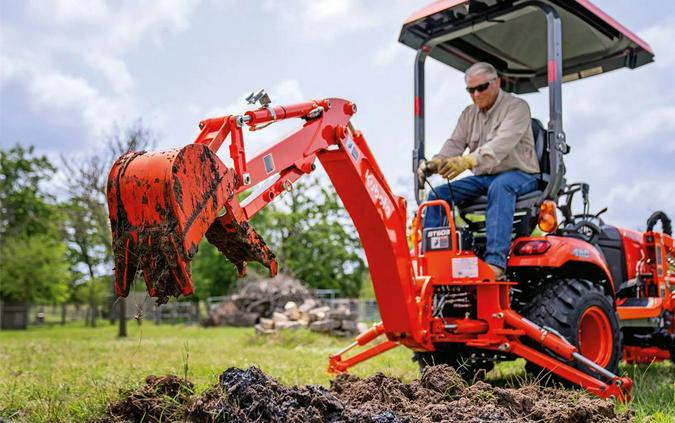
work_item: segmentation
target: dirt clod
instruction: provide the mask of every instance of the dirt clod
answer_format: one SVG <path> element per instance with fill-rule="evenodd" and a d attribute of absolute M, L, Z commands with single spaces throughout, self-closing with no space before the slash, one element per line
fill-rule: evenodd
<path fill-rule="evenodd" d="M 195 395 L 191 382 L 174 376 L 148 377 L 144 386 L 109 406 L 104 416 L 94 421 L 101 423 L 174 421 L 244 423 L 260 422 L 317 423 L 323 422 L 336 423 L 523 422 L 546 422 L 565 423 L 588 422 L 627 422 L 631 420 L 631 414 L 617 414 L 612 403 L 591 396 L 579 391 L 563 390 L 530 385 L 515 389 L 494 387 L 483 382 L 467 385 L 452 367 L 443 365 L 427 368 L 420 379 L 408 384 L 379 373 L 365 379 L 345 374 L 332 381 L 329 389 L 313 385 L 288 387 L 280 384 L 255 367 L 247 369 L 230 368 L 220 376 L 218 384 L 200 395 Z"/>
<path fill-rule="evenodd" d="M 170 421 L 180 421 L 186 417 L 185 403 L 189 402 L 194 392 L 192 383 L 173 375 L 159 377 L 151 375 L 146 378 L 146 385 L 129 394 L 123 399 L 109 406 L 105 416 L 97 421 L 102 422 L 126 422 L 145 421 L 149 422 Z"/>

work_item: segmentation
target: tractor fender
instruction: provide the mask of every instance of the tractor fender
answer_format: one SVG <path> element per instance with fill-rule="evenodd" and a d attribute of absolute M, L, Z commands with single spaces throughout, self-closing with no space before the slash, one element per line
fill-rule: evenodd
<path fill-rule="evenodd" d="M 603 280 L 607 281 L 605 288 L 610 295 L 614 298 L 614 283 L 603 255 L 594 245 L 580 239 L 549 235 L 534 237 L 522 237 L 515 240 L 512 245 L 508 262 L 508 269 L 519 267 L 536 268 L 551 268 L 558 269 L 558 273 L 573 277 L 581 277 L 596 281 Z M 519 251 L 519 247 L 531 241 L 542 241 L 547 242 L 551 245 L 542 254 L 524 254 Z"/>

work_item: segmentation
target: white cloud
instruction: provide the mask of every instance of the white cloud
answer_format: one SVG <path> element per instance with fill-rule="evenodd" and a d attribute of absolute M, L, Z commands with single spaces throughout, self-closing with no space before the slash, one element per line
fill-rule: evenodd
<path fill-rule="evenodd" d="M 155 0 L 150 3 L 129 0 L 115 1 L 94 0 L 83 3 L 77 0 L 60 0 L 48 3 L 40 0 L 34 0 L 29 3 L 28 11 L 38 25 L 44 30 L 44 34 L 51 39 L 48 45 L 65 49 L 71 52 L 84 51 L 78 49 L 99 47 L 88 51 L 97 51 L 109 54 L 120 54 L 137 45 L 145 38 L 159 42 L 163 33 L 180 31 L 189 27 L 189 17 L 200 0 Z"/>
<path fill-rule="evenodd" d="M 274 144 L 301 127 L 301 123 L 296 119 L 289 119 L 289 120 L 277 122 L 259 131 L 244 131 L 244 137 L 247 157 L 252 157 L 260 151 Z M 270 97 L 273 105 L 287 105 L 312 100 L 304 95 L 299 82 L 294 79 L 282 80 L 270 89 L 266 91 Z M 224 107 L 212 107 L 204 116 L 200 118 L 242 114 L 246 111 L 256 109 L 259 105 L 250 105 L 246 103 L 245 99 L 251 92 L 244 92 L 235 98 L 239 99 L 238 100 Z M 221 151 L 220 157 L 227 165 L 230 162 L 228 153 Z"/>
<path fill-rule="evenodd" d="M 157 0 L 152 2 L 91 0 L 85 3 L 75 0 L 56 0 L 51 2 L 32 0 L 25 5 L 26 16 L 33 30 L 28 32 L 20 25 L 4 25 L 1 32 L 3 48 L 0 72 L 0 87 L 11 81 L 25 88 L 33 108 L 41 113 L 48 113 L 58 120 L 76 122 L 87 129 L 92 139 L 100 139 L 101 133 L 110 129 L 114 122 L 122 123 L 137 118 L 139 112 L 134 90 L 134 78 L 126 63 L 127 55 L 143 43 L 161 43 L 165 34 L 181 31 L 189 27 L 190 16 L 197 4 L 198 0 Z"/>
<path fill-rule="evenodd" d="M 675 143 L 675 107 L 669 106 L 664 106 L 650 110 L 638 111 L 627 116 L 620 116 L 620 120 L 607 119 L 602 127 L 593 127 L 580 142 L 575 142 L 575 146 L 580 152 L 572 157 L 585 161 L 594 157 L 596 162 L 602 163 L 602 170 L 605 175 L 613 175 L 622 171 L 630 163 L 634 163 L 637 158 L 657 154 L 657 158 L 666 158 L 662 155 L 658 155 L 659 150 L 664 152 L 664 148 Z"/>
<path fill-rule="evenodd" d="M 31 95 L 37 110 L 42 112 L 59 113 L 69 117 L 69 120 L 81 121 L 91 134 L 98 135 L 109 130 L 115 119 L 123 119 L 132 108 L 130 103 L 124 99 L 113 98 L 103 95 L 83 78 L 54 71 L 44 70 L 33 70 L 28 81 L 28 90 Z"/>
<path fill-rule="evenodd" d="M 315 40 L 320 41 L 334 40 L 342 35 L 369 30 L 383 26 L 393 19 L 401 21 L 410 14 L 410 11 L 415 9 L 416 2 L 409 0 L 388 0 L 370 1 L 346 0 L 289 0 L 285 1 L 267 0 L 262 8 L 267 12 L 278 17 L 280 25 L 288 32 L 307 41 Z"/>
<path fill-rule="evenodd" d="M 151 3 L 132 1 L 125 2 L 116 13 L 112 15 L 110 24 L 107 28 L 109 32 L 107 40 L 111 48 L 117 47 L 121 49 L 136 46 L 142 39 L 147 37 L 157 43 L 161 42 L 161 36 L 166 32 L 177 32 L 189 28 L 189 17 L 199 1 L 195 0 L 156 0 Z"/>
<path fill-rule="evenodd" d="M 57 109 L 62 109 L 71 107 L 81 102 L 94 100 L 99 94 L 97 90 L 92 87 L 82 78 L 56 73 L 48 73 L 46 72 L 35 75 L 36 77 L 32 78 L 29 84 L 30 91 L 38 105 L 53 107 Z"/>
<path fill-rule="evenodd" d="M 645 229 L 645 222 L 652 213 L 658 210 L 665 211 L 672 219 L 675 215 L 675 185 L 668 183 L 661 178 L 647 178 L 639 177 L 635 180 L 617 184 L 610 189 L 606 196 L 607 216 L 603 216 L 608 223 L 628 226 L 633 229 Z"/>
<path fill-rule="evenodd" d="M 10 57 L 4 55 L 0 55 L 0 88 L 2 88 L 4 84 L 17 77 L 21 71 L 21 64 L 17 62 L 17 60 Z"/>
<path fill-rule="evenodd" d="M 672 41 L 675 37 L 675 20 L 671 19 L 665 22 L 655 26 L 650 27 L 645 30 L 640 32 L 640 37 L 647 41 L 652 48 L 655 54 L 655 66 L 672 70 L 675 65 L 675 48 L 673 48 Z"/>
<path fill-rule="evenodd" d="M 133 104 L 128 96 L 110 96 L 104 94 L 83 77 L 77 75 L 66 73 L 52 67 L 41 59 L 28 52 L 20 52 L 15 56 L 0 56 L 0 87 L 12 83 L 24 87 L 30 99 L 30 104 L 35 111 L 41 114 L 47 113 L 52 117 L 65 119 L 74 122 L 88 130 L 90 134 L 97 136 L 109 129 L 115 120 L 123 119 L 125 114 L 133 110 Z"/>
<path fill-rule="evenodd" d="M 344 0 L 340 1 L 330 0 L 316 0 L 308 2 L 303 2 L 303 6 L 306 8 L 306 12 L 303 14 L 303 18 L 307 18 L 318 23 L 327 23 L 335 19 L 343 19 L 349 17 L 351 12 L 353 12 L 354 4 L 353 0 Z"/>
<path fill-rule="evenodd" d="M 128 92 L 133 86 L 133 78 L 129 72 L 125 62 L 119 58 L 107 55 L 101 52 L 84 53 L 83 59 L 89 66 L 99 72 L 109 83 L 115 92 L 120 93 Z"/>
<path fill-rule="evenodd" d="M 298 80 L 292 79 L 288 79 L 280 82 L 270 94 L 273 102 L 280 104 L 291 104 L 310 100 L 304 96 Z"/>
<path fill-rule="evenodd" d="M 399 57 L 403 57 L 404 53 L 403 46 L 397 41 L 389 42 L 376 51 L 374 57 L 374 62 L 376 66 L 385 67 L 390 65 Z"/>
<path fill-rule="evenodd" d="M 371 27 L 376 24 L 375 20 L 366 15 L 361 3 L 351 0 L 298 0 L 281 2 L 273 0 L 269 0 L 264 3 L 264 10 L 279 17 L 280 23 L 289 30 L 302 37 L 327 40 L 333 39 L 338 35 L 345 32 Z"/>
<path fill-rule="evenodd" d="M 40 0 L 29 0 L 28 7 L 31 13 L 36 16 L 53 25 L 63 26 L 100 24 L 108 17 L 110 10 L 107 3 L 103 0 L 88 0 L 85 5 L 81 0 L 54 0 L 50 1 Z"/>

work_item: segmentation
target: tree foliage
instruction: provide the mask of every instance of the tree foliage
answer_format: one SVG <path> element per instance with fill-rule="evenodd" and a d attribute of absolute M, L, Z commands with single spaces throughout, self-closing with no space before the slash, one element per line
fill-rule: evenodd
<path fill-rule="evenodd" d="M 125 131 L 115 128 L 107 138 L 104 150 L 82 157 L 62 157 L 63 168 L 66 175 L 66 189 L 69 199 L 63 207 L 66 226 L 66 238 L 70 252 L 70 260 L 74 270 L 84 268 L 86 272 L 80 273 L 84 278 L 76 284 L 87 283 L 89 308 L 94 311 L 89 313 L 91 326 L 95 326 L 96 309 L 102 300 L 99 285 L 107 286 L 100 280 L 105 279 L 104 274 L 109 276 L 112 265 L 112 237 L 109 223 L 106 196 L 107 177 L 110 169 L 117 158 L 129 151 L 143 150 L 156 144 L 153 135 L 139 120 Z M 108 276 L 108 293 L 113 283 Z M 78 298 L 82 299 L 82 290 L 78 288 Z M 122 306 L 119 314 L 125 313 Z M 124 299 L 118 303 L 124 306 Z"/>
<path fill-rule="evenodd" d="M 25 301 L 35 304 L 47 304 L 60 303 L 68 299 L 68 284 L 71 278 L 68 264 L 65 259 L 66 249 L 65 244 L 58 239 L 47 235 L 37 234 L 32 236 L 20 237 L 13 237 L 12 242 L 4 242 L 0 248 L 0 253 L 2 257 L 0 267 L 0 296 L 9 300 L 21 302 Z"/>
<path fill-rule="evenodd" d="M 103 205 L 96 203 L 92 204 L 87 198 L 77 197 L 72 197 L 60 206 L 64 216 L 65 232 L 65 238 L 69 246 L 69 256 L 73 265 L 83 264 L 91 278 L 95 277 L 96 269 L 101 265 L 109 262 L 109 247 L 105 242 L 107 236 L 101 232 L 109 232 L 107 227 L 101 228 L 98 222 L 98 214 Z"/>
<path fill-rule="evenodd" d="M 118 131 L 108 138 L 107 151 L 89 156 L 62 158 L 67 199 L 57 207 L 52 198 L 40 189 L 40 184 L 52 177 L 56 170 L 46 157 L 34 155 L 32 148 L 15 147 L 1 152 L 0 161 L 0 253 L 0 296 L 39 302 L 57 302 L 65 300 L 86 301 L 94 311 L 102 299 L 112 262 L 111 234 L 108 222 L 105 192 L 108 170 L 113 161 L 126 151 L 145 149 L 155 144 L 151 134 L 139 124 L 125 132 Z M 251 222 L 277 255 L 281 271 L 291 274 L 315 288 L 333 288 L 343 295 L 357 296 L 367 272 L 360 243 L 354 227 L 339 199 L 331 187 L 324 187 L 316 177 L 297 182 L 294 189 L 254 216 Z M 237 271 L 210 245 L 204 240 L 191 266 L 198 299 L 225 294 L 237 280 Z M 250 271 L 264 273 L 263 268 L 251 263 Z"/>
<path fill-rule="evenodd" d="M 271 245 L 278 257 L 281 270 L 291 274 L 311 286 L 317 288 L 334 289 L 344 296 L 358 296 L 367 269 L 363 259 L 362 247 L 354 226 L 347 212 L 332 187 L 322 186 L 318 177 L 311 177 L 296 184 L 291 192 L 286 193 L 280 204 L 254 217 L 252 225 Z"/>
<path fill-rule="evenodd" d="M 61 238 L 61 215 L 53 202 L 53 198 L 41 188 L 41 184 L 51 178 L 55 169 L 45 156 L 35 156 L 33 147 L 26 148 L 17 145 L 6 150 L 0 150 L 0 297 L 12 301 L 26 301 L 34 303 L 58 303 L 67 299 L 68 284 L 72 277 L 67 264 L 66 255 L 66 247 Z"/>
<path fill-rule="evenodd" d="M 51 203 L 54 198 L 43 191 L 39 185 L 50 179 L 56 170 L 45 156 L 35 156 L 33 146 L 25 148 L 19 144 L 6 150 L 0 150 L 0 238 L 49 233 L 56 234 L 58 227 L 54 219 L 55 209 Z"/>
<path fill-rule="evenodd" d="M 204 300 L 211 296 L 219 296 L 227 294 L 230 289 L 237 280 L 238 276 L 235 266 L 227 261 L 216 248 L 204 239 L 201 243 L 197 254 L 191 265 L 192 269 L 193 280 L 195 285 L 195 299 Z"/>
<path fill-rule="evenodd" d="M 311 177 L 295 184 L 293 190 L 259 212 L 251 219 L 251 224 L 268 244 L 277 257 L 280 272 L 290 274 L 314 288 L 334 289 L 342 295 L 357 296 L 367 272 L 359 239 L 349 216 L 332 188 L 322 186 L 318 178 Z M 204 240 L 192 264 L 192 271 L 197 295 L 201 298 L 208 296 L 225 295 L 238 279 L 236 269 L 211 245 Z M 263 274 L 268 270 L 252 262 L 248 271 Z"/>

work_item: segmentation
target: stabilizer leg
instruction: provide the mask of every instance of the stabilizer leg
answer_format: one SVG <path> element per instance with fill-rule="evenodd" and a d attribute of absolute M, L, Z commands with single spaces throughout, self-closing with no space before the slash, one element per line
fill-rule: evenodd
<path fill-rule="evenodd" d="M 371 328 L 357 337 L 353 343 L 337 353 L 329 355 L 329 365 L 327 369 L 327 373 L 332 374 L 338 374 L 346 372 L 349 368 L 398 346 L 397 342 L 387 340 L 371 347 L 347 359 L 343 359 L 342 356 L 356 347 L 365 345 L 369 343 L 380 336 L 384 333 L 384 327 L 382 322 L 376 324 Z"/>
<path fill-rule="evenodd" d="M 541 367 L 549 370 L 553 373 L 571 382 L 604 399 L 615 399 L 620 402 L 629 402 L 632 385 L 631 379 L 617 376 L 577 352 L 577 348 L 572 345 L 563 337 L 551 329 L 543 328 L 528 320 L 511 310 L 504 310 L 504 319 L 508 325 L 523 331 L 527 336 L 564 359 L 577 362 L 587 368 L 590 372 L 599 375 L 597 377 L 572 367 L 554 356 L 548 355 L 526 346 L 519 342 L 513 342 L 507 346 L 509 352 L 513 353 Z M 600 378 L 606 379 L 604 383 Z"/>

